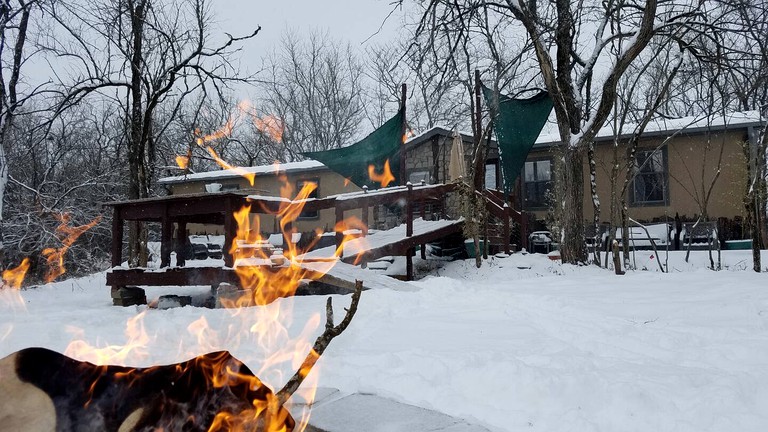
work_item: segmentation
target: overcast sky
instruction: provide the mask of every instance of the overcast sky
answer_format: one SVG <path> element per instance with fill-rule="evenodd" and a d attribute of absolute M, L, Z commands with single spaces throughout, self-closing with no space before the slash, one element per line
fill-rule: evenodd
<path fill-rule="evenodd" d="M 252 72 L 257 71 L 262 59 L 280 40 L 281 35 L 288 29 L 301 33 L 314 29 L 327 30 L 334 38 L 349 42 L 354 46 L 363 49 L 367 43 L 384 43 L 395 38 L 402 21 L 402 13 L 398 10 L 384 23 L 393 7 L 390 0 L 285 0 L 281 1 L 245 0 L 212 0 L 218 28 L 234 35 L 245 35 L 260 25 L 262 29 L 258 36 L 244 45 L 241 57 L 242 66 Z"/>

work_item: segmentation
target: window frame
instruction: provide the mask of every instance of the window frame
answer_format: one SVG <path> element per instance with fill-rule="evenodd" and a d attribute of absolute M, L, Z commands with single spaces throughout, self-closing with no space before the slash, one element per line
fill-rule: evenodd
<path fill-rule="evenodd" d="M 632 163 L 632 168 L 634 172 L 631 182 L 627 191 L 628 196 L 627 199 L 628 205 L 632 207 L 645 207 L 666 206 L 670 205 L 669 174 L 668 146 L 664 145 L 660 147 L 647 147 L 637 148 Z M 639 177 L 643 177 L 651 175 L 659 175 L 658 171 L 642 173 L 639 171 L 638 158 L 641 153 L 647 154 L 645 161 L 657 152 L 661 155 L 662 161 L 662 169 L 661 173 L 663 198 L 660 200 L 638 200 L 635 194 L 636 190 L 636 182 Z"/>
<path fill-rule="evenodd" d="M 538 157 L 536 158 L 526 159 L 520 174 L 521 174 L 521 191 L 523 206 L 524 209 L 535 210 L 545 209 L 549 207 L 549 199 L 548 195 L 552 189 L 554 165 L 554 159 L 551 157 Z M 537 162 L 541 162 L 544 161 L 549 161 L 549 180 L 539 180 L 532 182 L 526 181 L 526 165 L 530 162 L 534 164 L 534 169 L 537 174 L 538 169 L 536 168 Z M 548 183 L 548 186 L 544 188 L 541 202 L 533 202 L 528 199 L 528 190 L 527 183 L 540 184 Z"/>

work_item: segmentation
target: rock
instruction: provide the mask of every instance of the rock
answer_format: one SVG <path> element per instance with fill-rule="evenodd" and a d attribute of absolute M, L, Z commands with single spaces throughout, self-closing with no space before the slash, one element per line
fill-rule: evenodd
<path fill-rule="evenodd" d="M 157 309 L 167 309 L 187 306 L 191 304 L 191 296 L 165 295 L 159 297 L 157 304 Z"/>

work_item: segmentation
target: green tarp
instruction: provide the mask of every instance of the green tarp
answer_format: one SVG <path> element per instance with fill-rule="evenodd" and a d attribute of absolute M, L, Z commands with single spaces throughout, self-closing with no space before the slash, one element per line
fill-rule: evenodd
<path fill-rule="evenodd" d="M 500 160 L 505 194 L 512 193 L 517 178 L 520 173 L 528 154 L 533 146 L 548 118 L 553 106 L 552 100 L 547 92 L 542 91 L 528 99 L 514 99 L 508 96 L 499 94 L 499 101 L 498 111 L 494 119 L 494 129 L 496 133 L 500 156 Z M 493 90 L 483 86 L 483 90 L 486 102 L 489 106 L 493 107 Z"/>
<path fill-rule="evenodd" d="M 323 151 L 301 153 L 307 157 L 319 161 L 335 172 L 350 180 L 354 184 L 360 187 L 365 186 L 379 188 L 380 184 L 370 180 L 368 171 L 370 165 L 373 165 L 377 174 L 381 174 L 384 169 L 385 162 L 389 161 L 391 171 L 395 179 L 390 186 L 399 184 L 400 176 L 400 151 L 402 146 L 403 128 L 403 110 L 401 109 L 398 113 L 369 135 L 360 141 L 347 147 Z"/>

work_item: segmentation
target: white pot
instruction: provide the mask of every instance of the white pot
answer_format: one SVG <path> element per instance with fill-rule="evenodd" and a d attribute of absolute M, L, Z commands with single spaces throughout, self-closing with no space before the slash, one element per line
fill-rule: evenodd
<path fill-rule="evenodd" d="M 220 191 L 222 186 L 220 183 L 210 183 L 205 185 L 205 188 L 207 192 L 211 193 Z"/>

